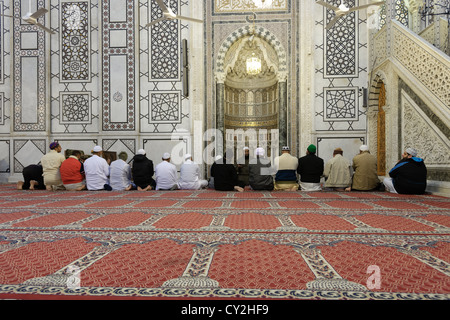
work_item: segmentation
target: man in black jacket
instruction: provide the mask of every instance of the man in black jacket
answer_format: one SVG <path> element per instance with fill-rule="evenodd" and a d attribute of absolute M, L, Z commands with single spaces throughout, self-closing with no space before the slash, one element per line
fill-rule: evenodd
<path fill-rule="evenodd" d="M 412 148 L 408 148 L 404 152 L 400 161 L 393 167 L 389 173 L 391 178 L 385 178 L 383 181 L 387 191 L 394 193 L 405 194 L 424 194 L 427 184 L 427 169 L 422 158 L 417 157 L 417 151 Z"/>
<path fill-rule="evenodd" d="M 257 148 L 255 154 L 256 152 L 256 159 L 250 160 L 249 165 L 249 184 L 252 190 L 268 190 L 270 191 L 274 189 L 273 176 L 272 176 L 270 159 L 265 157 L 265 152 L 264 148 Z"/>
<path fill-rule="evenodd" d="M 154 168 L 152 160 L 147 158 L 145 150 L 140 149 L 134 157 L 133 159 L 132 172 L 133 181 L 139 191 L 145 191 L 155 189 L 156 183 L 152 177 L 154 173 Z"/>
<path fill-rule="evenodd" d="M 300 176 L 300 186 L 302 191 L 321 191 L 320 179 L 323 174 L 324 168 L 324 161 L 320 157 L 316 156 L 316 146 L 312 144 L 307 147 L 306 156 L 299 158 L 298 163 L 297 172 Z"/>
<path fill-rule="evenodd" d="M 231 191 L 235 190 L 240 192 L 244 192 L 244 183 L 239 181 L 236 169 L 233 164 L 226 162 L 231 162 L 232 156 L 231 151 L 227 151 L 223 158 L 219 158 L 211 167 L 211 176 L 214 180 L 214 186 L 215 190 L 224 191 Z"/>

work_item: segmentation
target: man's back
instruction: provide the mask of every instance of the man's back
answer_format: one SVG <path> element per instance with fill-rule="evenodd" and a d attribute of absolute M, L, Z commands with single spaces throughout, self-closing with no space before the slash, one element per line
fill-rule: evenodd
<path fill-rule="evenodd" d="M 324 163 L 323 159 L 313 154 L 309 154 L 298 159 L 298 165 L 297 172 L 300 176 L 300 181 L 304 182 L 313 183 L 320 183 L 320 179 L 323 173 L 324 169 Z"/>
<path fill-rule="evenodd" d="M 62 163 L 65 159 L 65 157 L 60 153 L 54 150 L 52 150 L 46 154 L 41 158 L 41 162 L 43 169 L 43 173 L 44 177 L 47 175 L 51 175 L 53 176 L 60 177 L 59 169 Z"/>
<path fill-rule="evenodd" d="M 377 161 L 376 157 L 372 155 L 368 152 L 364 152 L 357 155 L 353 158 L 353 168 L 355 171 L 353 177 L 352 185 L 352 189 L 365 191 L 375 189 L 380 182 L 378 178 L 377 171 Z"/>
<path fill-rule="evenodd" d="M 139 154 L 133 157 L 132 174 L 134 182 L 137 186 L 145 187 L 154 183 L 152 176 L 153 176 L 154 172 L 153 162 L 144 155 L 139 155 Z"/>
<path fill-rule="evenodd" d="M 178 188 L 183 189 L 187 189 L 196 190 L 204 188 L 208 185 L 208 181 L 200 178 L 200 169 L 199 165 L 191 160 L 187 160 L 180 166 L 180 178 L 177 184 Z"/>
<path fill-rule="evenodd" d="M 396 191 L 401 194 L 424 194 L 426 189 L 427 183 L 427 169 L 422 158 L 413 157 L 411 158 L 403 159 L 388 173 L 393 179 L 393 183 Z"/>
<path fill-rule="evenodd" d="M 113 190 L 124 190 L 131 185 L 131 166 L 121 159 L 119 159 L 112 162 L 110 166 L 110 184 Z"/>
<path fill-rule="evenodd" d="M 238 185 L 238 179 L 237 172 L 233 164 L 219 163 L 215 163 L 211 169 L 211 174 L 214 178 L 214 186 L 216 190 L 229 191 L 234 190 L 235 185 Z"/>
<path fill-rule="evenodd" d="M 74 156 L 71 156 L 65 160 L 61 165 L 60 170 L 61 177 L 64 184 L 70 184 L 79 183 L 83 181 L 84 179 L 84 167 L 82 163 Z"/>
<path fill-rule="evenodd" d="M 173 164 L 167 161 L 162 161 L 162 162 L 158 164 L 155 168 L 156 191 L 157 190 L 168 190 L 174 187 L 174 186 L 177 182 L 177 173 L 176 166 Z"/>
<path fill-rule="evenodd" d="M 258 158 L 249 163 L 249 183 L 250 187 L 254 190 L 273 190 L 274 186 L 273 179 L 271 172 L 271 164 L 269 159 L 257 157 Z"/>
<path fill-rule="evenodd" d="M 327 178 L 325 185 L 325 187 L 348 187 L 350 184 L 350 162 L 340 154 L 337 154 L 325 164 L 324 174 Z"/>
<path fill-rule="evenodd" d="M 100 190 L 104 189 L 104 185 L 110 183 L 108 178 L 109 174 L 109 166 L 106 160 L 96 155 L 94 155 L 84 161 L 84 167 L 86 178 L 86 183 L 88 190 Z"/>
<path fill-rule="evenodd" d="M 288 153 L 284 153 L 275 159 L 275 165 L 277 169 L 275 180 L 278 181 L 297 181 L 296 171 L 298 167 L 298 158 L 293 156 Z"/>

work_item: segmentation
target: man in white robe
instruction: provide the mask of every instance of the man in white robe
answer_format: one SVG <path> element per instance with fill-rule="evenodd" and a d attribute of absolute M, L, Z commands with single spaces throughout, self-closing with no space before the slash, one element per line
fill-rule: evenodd
<path fill-rule="evenodd" d="M 162 158 L 162 162 L 158 164 L 155 168 L 156 190 L 173 190 L 178 189 L 177 180 L 177 170 L 174 164 L 170 163 L 171 157 L 170 153 L 164 153 Z"/>
<path fill-rule="evenodd" d="M 196 190 L 206 188 L 209 181 L 200 179 L 200 169 L 198 164 L 192 161 L 192 156 L 189 154 L 185 154 L 185 162 L 181 165 L 180 172 L 180 178 L 178 184 L 179 189 L 191 189 Z"/>

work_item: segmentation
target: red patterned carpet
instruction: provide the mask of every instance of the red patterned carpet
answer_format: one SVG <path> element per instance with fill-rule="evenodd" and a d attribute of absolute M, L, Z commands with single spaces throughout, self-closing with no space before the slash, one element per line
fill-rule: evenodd
<path fill-rule="evenodd" d="M 137 299 L 280 299 L 303 300 L 317 299 L 332 300 L 448 300 L 450 296 L 450 199 L 433 195 L 407 196 L 378 192 L 369 193 L 303 192 L 220 192 L 212 190 L 191 191 L 109 192 L 76 192 L 18 191 L 11 185 L 1 185 L 0 193 L 0 298 L 5 299 Z"/>

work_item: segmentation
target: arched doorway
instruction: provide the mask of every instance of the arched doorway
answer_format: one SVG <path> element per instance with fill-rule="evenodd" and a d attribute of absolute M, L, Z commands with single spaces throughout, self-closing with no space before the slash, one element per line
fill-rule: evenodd
<path fill-rule="evenodd" d="M 263 139 L 268 143 L 262 146 L 269 150 L 276 145 L 277 154 L 280 145 L 286 145 L 287 141 L 287 81 L 286 54 L 277 38 L 269 31 L 261 26 L 255 29 L 249 28 L 241 28 L 232 33 L 219 49 L 216 64 L 216 128 L 223 132 L 224 140 L 232 140 L 239 144 L 251 147 L 257 147 Z M 255 73 L 247 72 L 247 58 L 254 58 L 259 59 L 261 66 L 260 70 Z M 227 129 L 235 133 L 233 137 L 225 135 Z M 218 146 L 219 150 L 225 146 Z"/>
<path fill-rule="evenodd" d="M 386 104 L 386 93 L 385 86 L 383 82 L 380 83 L 380 88 L 378 100 L 378 105 L 377 128 L 377 168 L 379 176 L 384 176 L 386 173 L 386 129 L 385 125 L 386 121 L 386 116 L 384 108 Z"/>
<path fill-rule="evenodd" d="M 278 92 L 279 90 L 276 72 L 278 68 L 278 63 L 274 49 L 266 41 L 252 35 L 240 39 L 230 49 L 224 61 L 229 61 L 224 85 L 224 120 L 225 138 L 235 141 L 238 156 L 243 146 L 247 146 L 252 150 L 259 146 L 264 146 L 269 156 L 271 155 L 271 146 L 273 132 L 278 132 L 279 124 Z M 256 61 L 256 66 L 251 63 Z"/>

